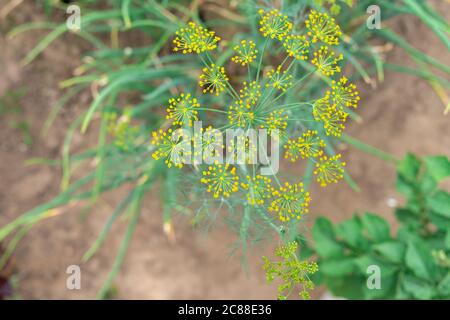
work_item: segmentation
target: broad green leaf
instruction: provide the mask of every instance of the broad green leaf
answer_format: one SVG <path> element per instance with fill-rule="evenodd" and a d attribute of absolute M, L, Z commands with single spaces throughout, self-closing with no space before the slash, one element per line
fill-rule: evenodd
<path fill-rule="evenodd" d="M 406 155 L 404 159 L 399 162 L 398 165 L 397 169 L 399 174 L 412 181 L 416 179 L 420 169 L 421 164 L 419 159 L 414 155 L 410 153 Z"/>
<path fill-rule="evenodd" d="M 415 194 L 416 190 L 416 185 L 415 181 L 411 182 L 410 180 L 399 174 L 397 177 L 396 184 L 396 190 L 403 195 L 408 198 L 413 198 Z"/>
<path fill-rule="evenodd" d="M 406 292 L 410 294 L 413 298 L 425 300 L 431 299 L 435 293 L 434 287 L 427 282 L 423 280 L 410 275 L 405 275 L 402 279 L 401 285 Z"/>
<path fill-rule="evenodd" d="M 359 276 L 333 277 L 324 277 L 324 282 L 329 290 L 337 297 L 343 297 L 349 299 L 361 299 L 364 294 L 364 289 L 366 285 L 366 280 L 365 276 Z"/>
<path fill-rule="evenodd" d="M 428 216 L 434 225 L 441 230 L 445 230 L 444 231 L 450 230 L 450 218 L 444 217 L 443 215 L 432 212 L 429 212 Z"/>
<path fill-rule="evenodd" d="M 361 221 L 363 225 L 367 231 L 369 236 L 372 240 L 376 242 L 380 242 L 385 241 L 390 239 L 390 231 L 389 224 L 382 218 L 374 214 L 370 213 L 365 213 L 362 217 Z"/>
<path fill-rule="evenodd" d="M 340 277 L 345 276 L 350 274 L 354 271 L 355 267 L 353 259 L 349 258 L 342 259 L 332 259 L 319 262 L 319 269 L 324 275 L 334 277 Z"/>
<path fill-rule="evenodd" d="M 445 238 L 445 245 L 446 249 L 449 249 L 450 251 L 450 230 L 448 231 L 447 232 Z"/>
<path fill-rule="evenodd" d="M 383 258 L 390 262 L 398 264 L 398 263 L 402 263 L 403 260 L 405 255 L 406 248 L 405 244 L 402 243 L 397 241 L 389 241 L 387 242 L 381 243 L 376 245 L 372 247 L 372 250 L 378 254 Z"/>
<path fill-rule="evenodd" d="M 354 216 L 354 217 L 339 224 L 336 230 L 339 237 L 343 239 L 343 241 L 351 247 L 356 249 L 360 249 L 365 250 L 368 246 L 368 241 L 364 238 L 362 225 L 358 216 Z"/>
<path fill-rule="evenodd" d="M 366 254 L 354 259 L 354 263 L 357 267 L 357 271 L 362 274 L 366 276 L 368 275 L 369 267 L 374 266 L 380 267 L 380 271 L 383 276 L 386 276 L 394 274 L 398 269 L 398 267 L 392 264 L 384 262 L 378 258 L 373 255 L 367 254 Z"/>
<path fill-rule="evenodd" d="M 428 194 L 432 192 L 436 189 L 438 185 L 438 181 L 433 177 L 429 171 L 426 171 L 420 181 L 420 191 L 425 194 Z"/>
<path fill-rule="evenodd" d="M 450 194 L 444 191 L 440 190 L 431 196 L 427 198 L 427 203 L 434 212 L 443 216 L 450 218 Z"/>
<path fill-rule="evenodd" d="M 405 257 L 405 261 L 406 265 L 409 269 L 413 273 L 418 277 L 428 280 L 432 280 L 435 273 L 435 266 L 433 262 L 433 258 L 431 255 L 429 250 L 426 245 L 421 242 L 417 241 L 410 241 L 408 244 Z"/>
<path fill-rule="evenodd" d="M 442 298 L 449 299 L 450 297 L 450 270 L 445 277 L 440 281 L 437 289 L 438 289 L 439 294 L 440 294 L 444 297 Z"/>
<path fill-rule="evenodd" d="M 394 297 L 396 286 L 398 279 L 397 274 L 383 275 L 385 274 L 381 273 L 381 279 L 380 283 L 381 287 L 379 288 L 369 288 L 368 281 L 368 277 L 366 281 L 366 285 L 364 288 L 364 299 L 393 299 Z"/>
<path fill-rule="evenodd" d="M 407 227 L 411 229 L 416 229 L 420 227 L 421 225 L 418 215 L 413 212 L 410 210 L 403 208 L 399 208 L 395 210 L 395 214 L 398 220 Z"/>
<path fill-rule="evenodd" d="M 446 178 L 450 177 L 450 163 L 449 159 L 445 156 L 430 156 L 424 158 L 425 166 L 426 164 L 427 169 L 436 181 L 440 182 L 441 181 Z"/>
<path fill-rule="evenodd" d="M 329 258 L 339 257 L 343 255 L 343 247 L 339 243 L 336 238 L 333 226 L 331 222 L 327 218 L 321 217 L 316 220 L 316 221 L 313 227 L 312 232 L 313 237 L 315 246 L 315 249 L 320 257 Z"/>

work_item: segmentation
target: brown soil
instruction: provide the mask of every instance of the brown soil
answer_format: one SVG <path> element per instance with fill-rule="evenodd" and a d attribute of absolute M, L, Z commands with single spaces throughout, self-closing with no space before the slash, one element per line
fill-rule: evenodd
<path fill-rule="evenodd" d="M 54 43 L 31 65 L 22 68 L 20 61 L 36 42 L 41 32 L 31 32 L 12 40 L 6 38 L 6 31 L 15 25 L 28 21 L 43 20 L 31 1 L 20 6 L 0 23 L 0 97 L 9 90 L 26 87 L 26 95 L 20 99 L 20 105 L 29 124 L 34 143 L 29 147 L 24 144 L 20 132 L 9 126 L 15 115 L 0 118 L 0 225 L 4 225 L 22 213 L 51 198 L 59 192 L 60 170 L 50 166 L 24 165 L 25 160 L 35 157 L 59 158 L 66 128 L 89 102 L 89 94 L 82 95 L 68 104 L 45 138 L 40 135 L 40 130 L 51 107 L 60 96 L 57 82 L 69 77 L 78 63 L 85 44 L 68 35 Z M 162 211 L 156 190 L 146 200 L 138 226 L 121 272 L 115 281 L 119 298 L 168 299 L 226 299 L 230 298 L 253 299 L 270 299 L 275 297 L 277 288 L 266 284 L 261 267 L 261 254 L 271 254 L 271 248 L 252 248 L 246 273 L 238 256 L 230 256 L 231 244 L 238 239 L 221 225 L 206 236 L 192 229 L 183 218 L 175 220 L 176 244 L 170 244 L 162 229 Z M 105 245 L 90 262 L 82 265 L 81 257 L 96 238 L 117 199 L 126 190 L 120 190 L 104 196 L 87 217 L 82 218 L 83 208 L 78 206 L 63 211 L 60 215 L 42 222 L 29 232 L 17 248 L 15 258 L 19 281 L 18 293 L 25 299 L 57 299 L 94 298 L 110 270 L 127 224 L 122 221 L 116 224 Z M 406 75 L 387 72 L 385 81 L 374 90 L 366 86 L 360 87 L 363 94 L 360 112 L 364 123 L 351 125 L 347 133 L 367 143 L 400 157 L 409 151 L 422 155 L 433 154 L 450 154 L 449 118 L 443 115 L 443 104 L 426 82 Z M 362 189 L 356 194 L 344 183 L 322 190 L 313 190 L 315 197 L 309 222 L 317 215 L 324 214 L 337 222 L 357 211 L 374 211 L 389 217 L 391 209 L 387 206 L 387 199 L 397 196 L 394 189 L 395 174 L 392 166 L 374 157 L 353 149 L 347 149 L 343 152 L 350 174 Z M 434 35 L 414 18 L 406 17 L 395 21 L 395 28 L 414 46 L 450 65 L 450 54 Z M 82 290 L 70 291 L 66 289 L 66 267 L 72 264 L 81 264 L 82 272 Z M 92 129 L 87 135 L 75 134 L 73 151 L 95 142 L 95 133 Z M 391 62 L 413 65 L 400 50 L 395 50 L 388 55 Z M 448 4 L 435 0 L 436 8 L 449 19 L 450 15 Z M 288 167 L 295 174 L 301 174 L 300 168 Z"/>

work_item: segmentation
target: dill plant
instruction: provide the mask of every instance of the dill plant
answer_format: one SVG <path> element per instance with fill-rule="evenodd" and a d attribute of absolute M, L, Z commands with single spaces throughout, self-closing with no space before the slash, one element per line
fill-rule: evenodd
<path fill-rule="evenodd" d="M 196 164 L 185 169 L 185 165 L 176 161 L 186 150 L 179 145 L 186 143 L 186 139 L 174 139 L 170 137 L 177 129 L 193 127 L 193 121 L 204 120 L 208 128 L 224 136 L 226 128 L 241 129 L 244 134 L 253 129 L 265 129 L 269 132 L 276 131 L 280 133 L 278 142 L 285 146 L 285 157 L 295 162 L 301 157 L 310 161 L 316 168 L 313 172 L 318 183 L 324 187 L 343 179 L 345 163 L 340 160 L 341 155 L 326 155 L 326 144 L 323 140 L 341 136 L 350 108 L 356 108 L 359 98 L 355 85 L 348 82 L 347 78 L 341 76 L 337 81 L 328 78 L 341 72 L 340 62 L 343 58 L 343 54 L 335 54 L 334 48 L 339 42 L 341 31 L 333 18 L 327 14 L 311 10 L 303 22 L 296 25 L 276 9 L 265 11 L 261 8 L 259 26 L 260 38 L 241 40 L 237 45 L 229 44 L 233 49 L 230 63 L 235 63 L 245 70 L 245 74 L 232 78 L 227 75 L 226 63 L 218 64 L 215 50 L 225 50 L 220 45 L 221 38 L 213 32 L 192 22 L 176 32 L 173 51 L 196 55 L 203 65 L 197 81 L 201 94 L 194 98 L 194 92 L 184 92 L 170 99 L 163 128 L 153 132 L 154 158 L 165 162 L 170 170 L 183 170 L 183 176 L 193 182 L 191 189 L 187 191 L 192 202 L 202 198 L 202 203 L 221 208 L 225 204 L 230 210 L 231 216 L 240 226 L 240 235 L 245 239 L 253 228 L 271 229 L 284 241 L 288 241 L 297 235 L 297 226 L 303 215 L 307 214 L 312 197 L 302 181 L 283 181 L 282 176 L 274 172 L 266 177 L 259 174 L 261 164 L 247 163 L 237 165 L 228 163 Z M 313 286 L 307 275 L 318 269 L 307 262 L 299 262 L 295 256 L 296 244 L 291 242 L 277 251 L 279 256 L 285 259 L 286 269 L 278 269 L 277 264 L 266 261 L 266 269 L 271 280 L 276 274 L 287 281 L 280 289 L 280 298 L 287 297 L 281 293 L 285 288 L 293 291 L 294 283 L 304 285 L 300 295 L 304 298 L 308 297 L 307 290 Z M 331 84 L 321 97 L 308 101 L 298 100 L 293 92 L 301 89 L 304 83 L 315 77 L 323 78 Z M 306 275 L 298 278 L 293 275 L 303 270 Z M 202 144 L 201 154 L 208 151 L 208 147 Z M 221 144 L 219 154 L 225 152 Z M 254 147 L 247 143 L 247 150 Z M 299 62 L 305 63 L 308 67 L 304 67 Z"/>
<path fill-rule="evenodd" d="M 310 262 L 297 260 L 293 250 L 299 230 L 299 219 L 307 212 L 309 202 L 315 199 L 308 191 L 313 175 L 321 186 L 344 179 L 354 190 L 359 187 L 344 170 L 344 163 L 334 150 L 334 142 L 339 140 L 389 161 L 393 158 L 342 133 L 348 118 L 359 119 L 354 112 L 360 98 L 353 82 L 360 78 L 373 85 L 376 80 L 383 81 L 385 68 L 406 73 L 427 79 L 445 103 L 444 89 L 449 87 L 449 82 L 428 68 L 437 67 L 446 74 L 450 73 L 447 66 L 415 49 L 388 27 L 374 31 L 367 30 L 364 21 L 367 7 L 372 4 L 380 5 L 384 20 L 403 14 L 412 14 L 420 18 L 448 46 L 448 23 L 431 8 L 427 1 L 407 0 L 390 1 L 380 0 L 341 1 L 337 0 L 285 1 L 280 9 L 265 8 L 258 14 L 261 7 L 257 1 L 249 0 L 239 3 L 237 15 L 225 8 L 218 11 L 228 18 L 204 21 L 200 16 L 197 2 L 179 1 L 144 1 L 114 0 L 105 2 L 106 10 L 97 9 L 94 1 L 79 1 L 83 11 L 82 27 L 77 35 L 91 43 L 94 49 L 88 53 L 73 77 L 60 83 L 67 92 L 53 110 L 44 128 L 44 132 L 50 127 L 60 109 L 81 91 L 94 88 L 93 103 L 70 127 L 64 143 L 62 160 L 58 163 L 63 169 L 62 192 L 54 199 L 31 210 L 0 229 L 0 241 L 12 235 L 7 251 L 11 252 L 22 236 L 36 223 L 52 215 L 61 207 L 75 201 L 96 201 L 101 194 L 129 182 L 135 186 L 119 203 L 96 241 L 83 257 L 84 262 L 89 260 L 106 240 L 112 225 L 122 213 L 128 210 L 129 224 L 112 270 L 98 296 L 105 297 L 122 263 L 139 216 L 142 199 L 156 181 L 161 180 L 161 199 L 163 203 L 164 231 L 172 233 L 171 218 L 175 211 L 190 216 L 193 226 L 213 219 L 226 208 L 229 213 L 223 217 L 240 237 L 238 247 L 245 251 L 249 242 L 279 236 L 281 245 L 276 254 L 288 265 L 302 271 L 290 280 L 289 268 L 280 268 L 266 259 L 268 278 L 280 277 L 286 286 L 280 288 L 280 298 L 285 298 L 299 284 L 301 297 L 307 298 L 312 285 L 309 277 L 317 270 Z M 254 174 L 250 164 L 242 167 L 207 165 L 178 168 L 167 154 L 173 147 L 173 141 L 166 139 L 174 126 L 185 127 L 200 119 L 211 123 L 200 132 L 213 132 L 214 127 L 257 128 L 280 131 L 285 158 L 292 162 L 307 161 L 305 179 L 292 181 L 281 177 Z M 51 30 L 25 58 L 23 63 L 30 63 L 53 41 L 68 32 L 66 24 L 46 23 L 20 26 L 11 32 L 12 37 L 32 29 L 47 29 Z M 373 37 L 380 37 L 402 48 L 417 62 L 417 69 L 390 64 L 369 42 Z M 84 133 L 92 121 L 100 120 L 98 146 L 73 155 L 70 146 L 74 131 L 80 128 Z M 149 45 L 139 47 L 122 45 L 119 40 L 133 31 L 139 31 L 151 40 Z M 212 29 L 226 25 L 243 30 L 223 42 Z M 74 181 L 74 171 L 81 163 L 95 159 L 96 168 L 81 178 Z M 351 64 L 355 72 L 350 76 L 340 76 L 345 62 Z M 130 93 L 139 94 L 139 101 L 123 103 L 122 94 L 128 98 Z M 104 44 L 102 33 L 112 40 L 110 44 Z M 168 109 L 165 115 L 156 108 L 162 105 Z M 177 48 L 172 54 L 168 54 L 169 44 Z M 232 65 L 239 68 L 238 73 L 228 71 Z M 45 0 L 46 8 L 51 8 L 54 2 Z"/>

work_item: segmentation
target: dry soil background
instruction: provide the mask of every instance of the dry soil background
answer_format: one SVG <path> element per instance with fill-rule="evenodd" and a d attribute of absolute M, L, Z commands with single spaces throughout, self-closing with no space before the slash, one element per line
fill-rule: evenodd
<path fill-rule="evenodd" d="M 25 166 L 24 161 L 33 157 L 59 158 L 66 127 L 90 101 L 89 95 L 85 94 L 70 102 L 45 138 L 40 135 L 41 127 L 51 107 L 61 94 L 58 88 L 58 82 L 70 76 L 80 60 L 80 53 L 87 47 L 69 35 L 56 42 L 29 66 L 21 67 L 20 61 L 43 33 L 32 32 L 11 40 L 6 38 L 6 32 L 13 26 L 28 21 L 41 21 L 45 17 L 35 8 L 34 1 L 27 1 L 0 22 L 0 97 L 9 90 L 26 87 L 26 94 L 19 102 L 30 125 L 34 142 L 29 148 L 22 143 L 20 131 L 9 126 L 13 115 L 0 118 L 0 225 L 56 195 L 59 187 L 61 171 L 55 167 L 39 166 Z M 269 299 L 276 297 L 276 288 L 265 283 L 260 256 L 271 253 L 271 248 L 254 248 L 249 258 L 248 275 L 244 272 L 238 256 L 230 256 L 230 244 L 237 239 L 221 225 L 206 237 L 189 227 L 184 219 L 175 221 L 176 243 L 171 245 L 162 231 L 162 209 L 155 190 L 147 199 L 129 251 L 121 272 L 115 282 L 119 298 L 170 299 L 230 298 Z M 17 248 L 15 259 L 18 272 L 20 295 L 24 298 L 38 299 L 49 298 L 94 298 L 106 277 L 122 239 L 125 223 L 117 223 L 104 246 L 90 262 L 82 265 L 82 291 L 69 291 L 65 289 L 67 265 L 80 264 L 81 256 L 97 236 L 117 200 L 117 193 L 106 195 L 90 214 L 82 220 L 79 207 L 70 208 L 60 215 L 41 223 L 28 234 Z M 362 84 L 363 95 L 359 112 L 363 119 L 363 124 L 352 124 L 346 133 L 399 157 L 409 150 L 420 155 L 433 154 L 450 154 L 449 116 L 443 116 L 443 105 L 426 82 L 406 75 L 387 72 L 385 81 L 374 90 Z M 354 149 L 345 149 L 343 153 L 349 172 L 361 188 L 361 193 L 355 193 L 344 183 L 322 190 L 313 190 L 315 197 L 308 223 L 315 215 L 324 214 L 337 222 L 357 211 L 375 211 L 389 217 L 391 209 L 387 205 L 388 198 L 397 197 L 393 187 L 395 178 L 394 169 L 389 164 Z M 429 30 L 411 16 L 395 20 L 395 28 L 414 46 L 450 65 L 450 54 Z M 75 134 L 73 151 L 96 141 L 92 130 L 88 135 Z M 412 65 L 401 51 L 395 50 L 389 54 L 389 61 Z M 450 5 L 441 0 L 432 1 L 440 13 L 450 20 Z M 293 174 L 301 174 L 299 168 L 289 167 Z"/>

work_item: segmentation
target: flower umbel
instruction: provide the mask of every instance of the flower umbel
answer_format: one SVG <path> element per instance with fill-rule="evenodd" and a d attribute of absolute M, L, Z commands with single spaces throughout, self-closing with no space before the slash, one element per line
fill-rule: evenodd
<path fill-rule="evenodd" d="M 215 32 L 209 30 L 201 26 L 197 26 L 194 22 L 189 22 L 187 27 L 179 29 L 176 33 L 176 37 L 173 41 L 175 47 L 172 49 L 176 52 L 180 51 L 184 54 L 193 53 L 199 53 L 213 50 L 217 47 L 217 43 L 221 37 L 215 36 Z"/>
<path fill-rule="evenodd" d="M 351 107 L 356 108 L 360 99 L 359 94 L 354 84 L 348 82 L 348 79 L 345 77 L 343 77 L 337 82 L 333 80 L 332 83 L 331 99 L 338 109 L 343 110 L 348 107 L 349 108 Z"/>
<path fill-rule="evenodd" d="M 261 86 L 255 81 L 254 81 L 249 84 L 246 82 L 243 83 L 244 87 L 240 91 L 239 97 L 247 103 L 250 103 L 254 105 L 256 104 L 261 96 Z"/>
<path fill-rule="evenodd" d="M 312 37 L 313 44 L 319 40 L 329 45 L 339 45 L 339 38 L 342 34 L 339 25 L 337 25 L 335 19 L 331 17 L 326 13 L 320 13 L 314 10 L 311 10 L 308 20 L 305 21 L 306 26 L 309 30 L 308 35 Z"/>
<path fill-rule="evenodd" d="M 320 153 L 321 148 L 325 147 L 324 141 L 318 136 L 318 132 L 309 130 L 296 140 L 289 139 L 284 147 L 286 148 L 285 157 L 286 159 L 290 159 L 291 162 L 295 162 L 300 157 L 303 159 L 313 157 L 317 157 Z"/>
<path fill-rule="evenodd" d="M 336 104 L 328 107 L 327 111 L 322 115 L 321 120 L 323 121 L 326 134 L 331 136 L 340 137 L 342 133 L 345 128 L 345 123 L 347 119 L 348 115 L 347 113 L 341 110 L 337 109 Z"/>
<path fill-rule="evenodd" d="M 293 24 L 289 21 L 287 16 L 281 14 L 276 8 L 266 13 L 262 9 L 258 12 L 262 17 L 260 24 L 260 31 L 264 37 L 268 37 L 272 39 L 277 39 L 281 41 L 293 28 Z"/>
<path fill-rule="evenodd" d="M 271 179 L 265 176 L 257 175 L 253 178 L 247 175 L 247 183 L 241 183 L 241 185 L 247 192 L 247 200 L 250 205 L 263 205 L 266 199 L 270 198 L 272 191 L 273 193 L 273 188 L 271 185 Z"/>
<path fill-rule="evenodd" d="M 244 66 L 248 65 L 256 59 L 258 51 L 255 47 L 255 42 L 251 41 L 242 40 L 238 46 L 237 44 L 234 48 L 236 55 L 231 58 L 232 61 L 241 65 Z"/>
<path fill-rule="evenodd" d="M 265 118 L 265 122 L 260 127 L 267 130 L 267 131 L 270 135 L 274 130 L 278 130 L 281 134 L 284 132 L 288 125 L 287 120 L 288 120 L 288 116 L 284 114 L 284 109 L 281 109 L 270 112 L 269 115 Z"/>
<path fill-rule="evenodd" d="M 302 215 L 307 213 L 310 200 L 311 200 L 309 192 L 304 190 L 303 183 L 299 183 L 291 185 L 290 183 L 286 182 L 284 186 L 280 186 L 279 189 L 274 191 L 273 194 L 274 199 L 269 207 L 269 211 L 273 212 L 278 213 L 280 221 L 284 222 L 292 219 L 290 218 L 300 219 Z"/>
<path fill-rule="evenodd" d="M 324 187 L 332 183 L 336 183 L 343 178 L 344 169 L 345 163 L 340 161 L 341 155 L 339 154 L 328 158 L 325 154 L 320 157 L 315 169 L 314 173 L 317 177 L 317 181 L 320 185 Z"/>
<path fill-rule="evenodd" d="M 282 259 L 281 261 L 271 262 L 267 257 L 263 256 L 263 260 L 265 261 L 263 268 L 266 272 L 266 279 L 270 284 L 277 277 L 281 279 L 283 283 L 278 286 L 278 300 L 286 300 L 294 288 L 296 286 L 300 286 L 299 296 L 306 300 L 310 298 L 309 290 L 314 289 L 314 284 L 308 277 L 318 271 L 318 266 L 316 262 L 300 261 L 297 255 L 298 245 L 295 241 L 279 247 L 275 252 L 276 256 Z"/>
<path fill-rule="evenodd" d="M 318 51 L 314 52 L 314 57 L 310 62 L 316 66 L 319 72 L 326 76 L 331 76 L 342 71 L 338 63 L 339 61 L 343 60 L 343 55 L 335 56 L 335 52 L 330 50 L 327 46 L 322 46 Z"/>
<path fill-rule="evenodd" d="M 272 69 L 267 72 L 267 76 L 269 79 L 269 81 L 266 85 L 267 87 L 271 86 L 276 89 L 280 90 L 285 91 L 292 85 L 292 75 L 288 75 L 286 74 L 287 70 L 282 71 L 280 66 L 279 65 L 276 69 Z"/>
<path fill-rule="evenodd" d="M 170 169 L 173 166 L 180 168 L 183 166 L 183 159 L 186 157 L 191 155 L 190 150 L 190 137 L 185 134 L 183 130 L 176 130 L 168 129 L 166 132 L 161 129 L 152 133 L 152 144 L 158 148 L 153 152 L 152 157 L 156 160 L 165 159 L 165 162 Z"/>
<path fill-rule="evenodd" d="M 213 65 L 203 68 L 203 72 L 200 76 L 199 80 L 199 84 L 203 89 L 203 93 L 209 93 L 214 94 L 217 96 L 227 88 L 227 83 L 229 79 L 225 73 L 224 67 L 219 66 L 212 64 Z"/>
<path fill-rule="evenodd" d="M 198 120 L 198 113 L 197 109 L 201 106 L 196 98 L 191 98 L 191 95 L 182 93 L 179 97 L 175 98 L 171 98 L 169 101 L 169 106 L 167 109 L 167 119 L 173 119 L 175 125 L 180 125 L 187 124 L 192 127 L 192 122 Z"/>
<path fill-rule="evenodd" d="M 201 182 L 207 185 L 207 192 L 213 193 L 214 198 L 218 198 L 220 196 L 229 197 L 231 193 L 238 191 L 239 182 L 238 184 L 239 177 L 236 174 L 236 167 L 230 167 L 228 164 L 224 165 L 218 164 L 214 166 L 209 166 L 208 169 L 203 171 L 203 177 L 201 178 Z"/>
<path fill-rule="evenodd" d="M 307 36 L 301 35 L 288 35 L 284 41 L 283 44 L 284 47 L 289 56 L 293 57 L 296 59 L 301 60 L 305 60 L 308 58 L 309 48 L 309 42 L 306 37 Z"/>
<path fill-rule="evenodd" d="M 251 127 L 255 120 L 255 114 L 253 110 L 253 106 L 247 102 L 248 100 L 242 101 L 244 100 L 238 100 L 240 101 L 235 101 L 233 105 L 229 107 L 228 113 L 228 117 L 230 125 L 245 128 Z"/>

